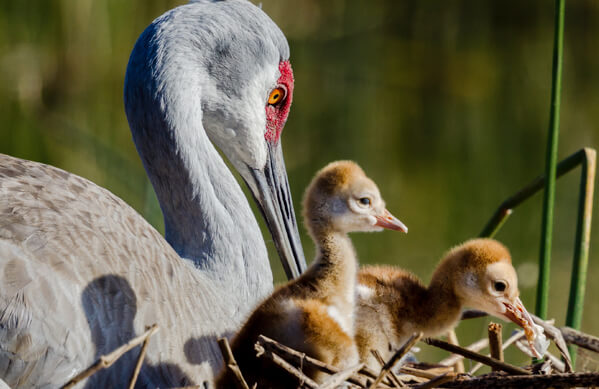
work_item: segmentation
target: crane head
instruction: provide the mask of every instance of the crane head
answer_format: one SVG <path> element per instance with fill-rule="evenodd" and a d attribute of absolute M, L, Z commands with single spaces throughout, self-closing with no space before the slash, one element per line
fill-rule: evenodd
<path fill-rule="evenodd" d="M 146 112 L 142 118 L 135 118 L 136 127 L 144 128 L 143 121 L 162 121 L 171 133 L 163 134 L 161 142 L 173 142 L 175 150 L 184 155 L 193 155 L 194 143 L 202 140 L 195 134 L 202 129 L 211 142 L 218 147 L 245 181 L 265 218 L 288 278 L 298 277 L 306 266 L 293 207 L 281 146 L 280 137 L 290 109 L 293 91 L 293 75 L 289 59 L 289 47 L 283 34 L 273 21 L 261 10 L 246 0 L 229 0 L 225 1 L 197 1 L 174 9 L 155 20 L 140 37 L 131 56 L 126 77 L 125 98 L 128 117 L 136 114 L 135 103 L 143 107 L 152 106 L 157 112 Z M 147 140 L 140 137 L 136 141 L 137 148 L 155 149 L 156 145 L 139 145 Z M 149 103 L 141 104 L 136 100 L 151 99 Z"/>

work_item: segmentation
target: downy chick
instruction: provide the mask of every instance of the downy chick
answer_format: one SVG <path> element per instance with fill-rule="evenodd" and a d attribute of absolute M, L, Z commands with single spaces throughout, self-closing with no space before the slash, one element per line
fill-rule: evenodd
<path fill-rule="evenodd" d="M 380 370 L 380 366 L 369 351 L 376 348 L 386 360 L 415 332 L 423 332 L 425 336 L 435 336 L 443 334 L 457 325 L 463 308 L 468 307 L 478 309 L 505 320 L 511 320 L 525 329 L 533 352 L 544 354 L 546 348 L 544 336 L 535 325 L 519 298 L 516 272 L 511 263 L 511 256 L 506 247 L 493 239 L 473 239 L 450 250 L 440 262 L 434 272 L 428 288 L 412 273 L 393 266 L 368 266 L 361 269 L 358 274 L 356 328 L 355 340 L 359 350 L 361 360 L 373 369 Z M 537 344 L 532 344 L 538 334 Z"/>
<path fill-rule="evenodd" d="M 256 382 L 259 388 L 291 388 L 299 384 L 290 375 L 263 358 L 256 358 L 254 344 L 261 333 L 306 354 L 338 367 L 345 367 L 358 363 L 358 352 L 354 340 L 355 286 L 358 266 L 355 252 L 348 233 L 359 231 L 379 231 L 385 228 L 407 232 L 407 228 L 387 211 L 378 189 L 357 164 L 347 161 L 338 161 L 330 164 L 318 172 L 306 191 L 304 198 L 304 222 L 316 246 L 315 260 L 302 276 L 278 288 L 273 294 L 257 307 L 231 343 L 233 353 L 250 387 Z M 217 380 L 217 388 L 234 388 L 234 378 L 226 367 Z M 308 375 L 315 379 L 319 379 L 317 372 L 307 371 Z"/>

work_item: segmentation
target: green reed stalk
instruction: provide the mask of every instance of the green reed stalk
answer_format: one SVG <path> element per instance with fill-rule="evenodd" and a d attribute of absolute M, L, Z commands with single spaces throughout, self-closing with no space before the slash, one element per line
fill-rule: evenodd
<path fill-rule="evenodd" d="M 546 177 L 543 206 L 540 256 L 539 265 L 539 275 L 537 287 L 536 312 L 537 316 L 545 319 L 547 314 L 549 283 L 554 208 L 556 171 L 559 129 L 559 120 L 562 76 L 563 54 L 563 41 L 565 6 L 565 0 L 555 0 L 555 22 L 552 79 L 552 85 L 549 130 L 546 155 Z"/>

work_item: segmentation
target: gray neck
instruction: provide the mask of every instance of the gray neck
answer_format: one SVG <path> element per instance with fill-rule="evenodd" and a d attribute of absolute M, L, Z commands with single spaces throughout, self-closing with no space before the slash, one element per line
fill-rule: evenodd
<path fill-rule="evenodd" d="M 202 271 L 199 275 L 217 281 L 215 288 L 235 289 L 233 305 L 245 311 L 250 308 L 248 303 L 264 297 L 272 288 L 272 275 L 264 242 L 260 230 L 242 190 L 209 139 L 204 127 L 203 96 L 214 88 L 204 68 L 197 61 L 203 52 L 187 40 L 188 29 L 201 24 L 184 21 L 177 22 L 170 19 L 186 14 L 183 7 L 164 15 L 147 28 L 138 40 L 131 55 L 126 75 L 124 94 L 126 111 L 135 144 L 158 197 L 165 220 L 166 239 L 180 256 Z"/>
<path fill-rule="evenodd" d="M 197 166 L 201 171 L 193 172 L 188 168 L 182 166 L 169 173 L 169 186 L 161 185 L 156 187 L 164 215 L 166 239 L 181 257 L 191 260 L 195 266 L 203 270 L 214 273 L 218 277 L 227 276 L 220 271 L 233 269 L 242 270 L 251 262 L 264 262 L 267 258 L 265 246 L 257 222 L 243 193 L 233 175 L 212 145 L 206 142 L 204 150 L 197 150 Z"/>
<path fill-rule="evenodd" d="M 149 130 L 172 136 L 162 138 L 160 142 L 147 142 L 148 138 L 141 140 L 134 135 L 134 139 L 159 200 L 165 221 L 166 239 L 180 256 L 189 261 L 205 275 L 229 290 L 233 288 L 239 303 L 238 309 L 247 310 L 248 303 L 264 297 L 272 288 L 272 277 L 265 245 L 257 222 L 239 185 L 202 128 L 200 123 L 200 127 L 194 129 L 195 136 L 187 142 L 171 135 L 185 133 L 189 131 L 156 129 Z M 153 125 L 166 125 L 166 121 L 156 120 Z"/>

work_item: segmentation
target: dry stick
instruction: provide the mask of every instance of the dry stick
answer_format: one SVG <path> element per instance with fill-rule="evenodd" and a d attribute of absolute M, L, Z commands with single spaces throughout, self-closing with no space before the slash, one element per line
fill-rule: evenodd
<path fill-rule="evenodd" d="M 490 322 L 488 326 L 488 330 L 489 346 L 491 357 L 495 359 L 500 361 L 504 361 L 503 351 L 502 346 L 502 324 Z M 494 371 L 498 371 L 498 369 L 494 367 L 492 370 Z"/>
<path fill-rule="evenodd" d="M 413 376 L 430 379 L 433 379 L 439 376 L 439 372 L 437 371 L 440 369 L 431 369 L 437 372 L 433 373 L 429 371 L 407 366 L 403 366 L 400 368 L 400 372 L 405 374 L 409 374 Z M 448 367 L 446 368 L 451 370 L 449 370 L 442 373 L 440 374 L 450 373 L 454 372 L 452 367 Z"/>
<path fill-rule="evenodd" d="M 266 357 L 283 369 L 298 379 L 300 383 L 300 386 L 306 385 L 308 387 L 312 389 L 318 389 L 318 384 L 298 369 L 285 360 L 277 354 L 269 350 L 267 350 L 258 343 L 256 343 L 254 347 L 257 352 L 257 357 Z"/>
<path fill-rule="evenodd" d="M 263 355 L 272 360 L 276 364 L 294 376 L 299 380 L 301 386 L 306 386 L 312 389 L 318 389 L 318 384 L 306 375 L 301 371 L 286 361 L 278 355 L 272 352 L 268 352 Z"/>
<path fill-rule="evenodd" d="M 565 373 L 565 363 L 547 351 L 543 359 L 550 361 L 554 368 L 561 373 Z M 533 354 L 528 345 L 525 341 L 519 339 L 515 344 L 523 353 L 532 358 L 537 358 Z"/>
<path fill-rule="evenodd" d="M 101 356 L 96 362 L 73 378 L 64 385 L 62 389 L 70 388 L 102 369 L 109 367 L 113 364 L 123 355 L 153 335 L 158 330 L 158 326 L 154 324 L 141 335 L 131 340 L 127 343 L 119 347 L 108 354 Z"/>
<path fill-rule="evenodd" d="M 418 384 L 427 382 L 432 378 L 425 378 L 410 374 L 405 373 L 401 373 L 398 377 L 399 378 L 405 382 L 411 382 L 408 385 L 409 388 L 415 384 Z"/>
<path fill-rule="evenodd" d="M 382 368 L 380 373 L 373 383 L 371 385 L 368 389 L 373 389 L 377 387 L 377 386 L 394 366 L 414 345 L 417 342 L 422 338 L 423 334 L 424 333 L 420 332 L 412 335 L 404 345 L 392 356 Z"/>
<path fill-rule="evenodd" d="M 570 356 L 564 339 L 565 335 L 553 325 L 553 320 L 545 321 L 536 316 L 531 314 L 534 322 L 539 325 L 542 326 L 547 336 L 553 340 L 565 361 L 566 371 L 570 372 L 573 371 Z M 478 317 L 482 317 L 488 315 L 484 312 L 475 310 L 467 310 L 462 313 L 461 320 Z M 472 374 L 482 366 L 478 363 L 474 368 L 470 370 L 469 374 Z M 595 351 L 599 352 L 599 339 L 595 338 L 597 342 L 596 344 L 597 348 Z M 503 349 L 505 349 L 504 345 Z"/>
<path fill-rule="evenodd" d="M 557 329 L 553 324 L 554 320 L 545 321 L 536 316 L 531 314 L 531 316 L 536 324 L 541 325 L 548 336 L 553 340 L 565 361 L 565 366 L 568 372 L 573 371 L 570 356 L 567 350 L 566 341 L 563 339 L 567 336 L 562 329 Z M 461 320 L 486 316 L 486 312 L 475 310 L 464 310 L 462 314 Z M 591 336 L 584 334 L 586 339 L 591 341 L 586 344 L 593 344 L 592 338 L 594 338 L 596 349 L 590 349 L 599 353 L 599 338 L 595 338 Z M 482 366 L 478 364 L 468 373 L 471 374 Z M 574 341 L 568 341 L 569 343 L 576 344 Z"/>
<path fill-rule="evenodd" d="M 423 341 L 430 345 L 455 353 L 461 354 L 468 358 L 488 365 L 492 367 L 496 367 L 501 370 L 513 374 L 527 375 L 531 374 L 529 371 L 513 365 L 473 352 L 462 347 L 453 345 L 441 340 L 431 338 L 427 338 Z"/>
<path fill-rule="evenodd" d="M 130 382 L 128 389 L 133 389 L 137 380 L 140 371 L 143 364 L 143 363 L 149 342 L 149 337 L 147 337 L 144 341 L 141 348 L 135 368 L 131 377 Z M 149 329 L 148 327 L 147 330 Z"/>
<path fill-rule="evenodd" d="M 503 343 L 502 348 L 504 350 L 511 345 L 517 341 L 525 336 L 525 335 L 524 331 L 520 330 L 514 333 L 507 341 Z M 472 369 L 467 374 L 472 375 L 481 368 L 481 367 L 485 365 L 481 363 L 477 363 L 476 365 L 472 367 Z M 491 355 L 486 355 L 489 356 Z"/>
<path fill-rule="evenodd" d="M 231 372 L 236 379 L 237 386 L 241 389 L 249 389 L 249 386 L 245 380 L 241 371 L 235 359 L 231 349 L 227 338 L 219 338 L 217 341 L 223 357 L 225 365 Z"/>
<path fill-rule="evenodd" d="M 561 327 L 559 329 L 563 336 L 566 342 L 570 343 L 594 352 L 599 353 L 599 338 L 582 332 L 569 327 Z"/>
<path fill-rule="evenodd" d="M 350 377 L 356 373 L 365 366 L 363 363 L 358 364 L 358 365 L 351 367 L 333 375 L 328 378 L 322 383 L 318 389 L 334 389 L 338 387 Z"/>
<path fill-rule="evenodd" d="M 449 343 L 453 344 L 454 345 L 459 345 L 458 339 L 454 329 L 450 329 L 452 330 L 449 330 L 447 335 Z M 464 365 L 462 359 L 458 359 L 454 365 L 455 367 L 455 371 L 458 373 L 464 373 L 465 371 Z"/>
<path fill-rule="evenodd" d="M 456 380 L 452 382 L 445 383 L 442 387 L 449 388 L 461 388 L 465 389 L 474 388 L 479 389 L 502 388 L 515 388 L 538 389 L 552 387 L 566 388 L 599 386 L 599 373 L 567 373 L 565 374 L 515 376 L 507 376 L 491 375 L 478 377 L 468 380 Z"/>
<path fill-rule="evenodd" d="M 472 351 L 477 352 L 485 348 L 490 344 L 488 338 L 484 338 L 477 341 L 466 347 L 467 349 Z M 452 366 L 456 364 L 456 362 L 462 360 L 464 357 L 458 354 L 453 354 L 438 363 L 445 366 Z"/>
<path fill-rule="evenodd" d="M 565 366 L 566 372 L 572 372 L 573 368 L 571 359 L 567 345 L 564 339 L 560 330 L 550 323 L 534 315 L 531 315 L 535 323 L 543 327 L 544 331 L 547 336 L 553 340 L 565 362 Z"/>
<path fill-rule="evenodd" d="M 405 385 L 395 374 L 392 370 L 389 372 L 389 376 L 395 387 L 399 388 L 400 387 L 405 387 Z M 385 366 L 385 362 L 383 358 L 378 351 L 373 349 L 371 352 L 379 364 L 380 364 L 381 368 Z"/>
<path fill-rule="evenodd" d="M 412 387 L 415 389 L 431 389 L 451 381 L 455 380 L 456 376 L 455 373 L 444 373 L 444 374 L 437 376 L 429 381 L 428 382 Z"/>
<path fill-rule="evenodd" d="M 329 374 L 335 374 L 340 372 L 340 369 L 308 356 L 303 353 L 297 351 L 265 336 L 260 335 L 256 343 L 258 345 L 266 350 L 274 352 L 280 355 L 291 362 L 298 365 L 302 364 L 307 367 L 313 368 Z M 358 373 L 370 378 L 373 379 L 377 378 L 377 374 L 367 367 L 363 367 Z M 360 377 L 349 377 L 348 381 L 359 386 L 365 386 Z"/>
<path fill-rule="evenodd" d="M 548 337 L 553 340 L 565 362 L 565 367 L 567 372 L 572 372 L 573 370 L 571 359 L 562 331 L 553 325 L 555 320 L 543 320 L 535 315 L 531 314 L 533 321 L 537 324 L 541 326 Z M 486 315 L 483 311 L 469 310 L 462 313 L 462 319 L 473 317 L 480 317 Z M 596 351 L 599 352 L 599 339 L 596 338 L 598 347 Z"/>
<path fill-rule="evenodd" d="M 538 374 L 542 374 L 547 375 L 553 373 L 553 366 L 550 360 L 549 359 L 545 359 L 543 363 L 537 368 L 535 368 L 535 373 Z"/>

